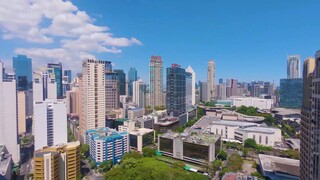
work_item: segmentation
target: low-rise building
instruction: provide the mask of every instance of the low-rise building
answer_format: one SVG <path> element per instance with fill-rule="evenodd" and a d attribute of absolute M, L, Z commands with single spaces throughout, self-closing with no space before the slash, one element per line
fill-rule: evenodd
<path fill-rule="evenodd" d="M 11 169 L 13 164 L 12 157 L 12 155 L 8 153 L 7 149 L 6 149 L 5 145 L 0 145 L 0 179 L 8 180 L 11 179 L 12 173 Z"/>
<path fill-rule="evenodd" d="M 232 106 L 240 107 L 241 106 L 248 106 L 246 107 L 252 106 L 261 109 L 271 109 L 273 106 L 273 99 L 265 99 L 254 97 L 230 97 L 230 100 L 232 100 Z"/>
<path fill-rule="evenodd" d="M 36 151 L 34 157 L 34 178 L 37 179 L 77 179 L 80 175 L 80 142 L 79 141 L 75 142 L 72 142 L 64 144 L 61 144 L 49 147 L 45 147 L 41 150 Z"/>
<path fill-rule="evenodd" d="M 251 138 L 256 140 L 257 144 L 258 144 L 266 146 L 275 146 L 277 142 L 281 142 L 281 130 L 277 128 L 265 126 L 261 126 L 261 125 L 256 123 L 239 121 L 227 120 L 221 120 L 217 118 L 213 117 L 207 117 L 206 115 L 206 118 L 211 118 L 212 122 L 210 123 L 210 127 L 211 133 L 221 135 L 222 138 L 227 141 L 230 140 L 235 140 L 241 143 L 243 143 L 246 139 Z"/>
<path fill-rule="evenodd" d="M 129 120 L 130 119 L 132 119 L 144 116 L 145 112 L 145 109 L 143 108 L 132 108 L 127 110 Z"/>
<path fill-rule="evenodd" d="M 158 119 L 158 120 L 154 125 L 154 130 L 158 131 L 162 133 L 164 133 L 168 131 L 169 130 L 176 130 L 179 126 L 179 118 L 175 117 L 163 117 L 165 118 Z"/>
<path fill-rule="evenodd" d="M 211 162 L 214 161 L 221 147 L 221 137 L 216 135 L 208 134 L 181 133 L 181 134 L 170 132 L 158 136 L 158 151 L 164 155 L 185 161 L 189 162 L 203 165 L 207 165 Z"/>
<path fill-rule="evenodd" d="M 292 159 L 279 157 L 261 154 L 259 154 L 259 158 L 260 168 L 263 176 L 267 177 L 271 180 L 277 180 L 281 179 L 292 180 L 296 180 L 300 179 L 300 172 L 299 168 L 300 162 L 299 160 Z"/>
<path fill-rule="evenodd" d="M 152 129 L 143 128 L 137 127 L 137 121 L 131 120 L 124 122 L 124 124 L 120 126 L 119 127 L 119 132 L 125 132 L 129 133 L 130 150 L 131 149 L 139 151 L 137 152 L 142 152 L 142 148 L 146 146 L 151 145 L 155 142 L 155 131 Z"/>
<path fill-rule="evenodd" d="M 103 161 L 107 161 L 111 160 L 114 164 L 120 161 L 122 157 L 125 153 L 129 152 L 129 134 L 126 132 L 117 132 L 116 130 L 108 128 L 98 128 L 100 129 L 95 129 L 86 131 L 86 143 L 89 145 L 90 149 L 90 154 L 91 158 L 95 161 L 96 164 L 99 164 L 103 162 Z"/>

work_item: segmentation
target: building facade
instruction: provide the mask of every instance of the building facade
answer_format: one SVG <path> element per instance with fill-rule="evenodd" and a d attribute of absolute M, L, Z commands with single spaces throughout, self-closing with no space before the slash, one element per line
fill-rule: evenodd
<path fill-rule="evenodd" d="M 24 91 L 18 91 L 17 94 L 17 99 L 18 121 L 18 134 L 21 134 L 26 133 L 26 104 L 27 106 L 26 97 L 26 92 Z"/>
<path fill-rule="evenodd" d="M 126 95 L 126 75 L 123 70 L 118 69 L 113 71 L 116 73 L 117 73 L 119 82 L 119 93 L 120 97 L 122 95 Z"/>
<path fill-rule="evenodd" d="M 143 80 L 137 80 L 139 81 L 134 81 L 133 84 L 133 93 L 132 100 L 136 105 L 137 106 L 141 108 L 144 108 L 146 105 L 146 86 L 144 82 L 141 81 Z"/>
<path fill-rule="evenodd" d="M 48 99 L 42 102 L 34 102 L 34 115 L 33 119 L 34 125 L 34 136 L 35 150 L 41 149 L 45 146 L 51 146 L 62 143 L 67 143 L 67 118 L 66 103 L 63 101 L 50 100 Z"/>
<path fill-rule="evenodd" d="M 300 55 L 290 55 L 289 57 L 288 55 L 287 64 L 287 79 L 291 79 L 300 78 Z"/>
<path fill-rule="evenodd" d="M 0 122 L 1 126 L 0 137 L 0 144 L 5 145 L 8 151 L 12 156 L 14 163 L 18 163 L 20 160 L 20 147 L 18 143 L 17 110 L 17 105 L 16 98 L 17 100 L 16 88 L 16 84 L 15 77 L 13 72 L 7 72 L 3 65 L 3 64 L 0 60 Z"/>
<path fill-rule="evenodd" d="M 47 66 L 47 71 L 48 73 L 52 73 L 56 76 L 54 76 L 57 86 L 56 87 L 57 98 L 59 99 L 63 98 L 63 93 L 62 76 L 63 78 L 62 69 L 62 65 L 61 63 L 57 64 L 52 63 L 48 63 Z"/>
<path fill-rule="evenodd" d="M 301 78 L 297 78 L 293 79 L 280 79 L 280 104 L 279 102 L 280 107 L 289 108 L 296 108 L 300 109 L 302 105 L 303 87 L 303 79 Z"/>
<path fill-rule="evenodd" d="M 129 71 L 128 72 L 128 96 L 132 96 L 133 94 L 133 82 L 138 80 L 137 75 L 137 71 L 134 67 L 130 67 Z"/>
<path fill-rule="evenodd" d="M 166 77 L 167 83 L 166 82 L 167 89 L 166 104 L 167 114 L 169 115 L 173 115 L 174 117 L 178 117 L 186 112 L 186 76 L 185 69 L 181 68 L 180 65 L 175 64 L 171 64 L 173 65 L 167 69 L 167 79 Z"/>
<path fill-rule="evenodd" d="M 105 75 L 105 95 L 106 101 L 105 99 L 106 116 L 109 116 L 112 110 L 117 109 L 118 109 L 120 104 L 119 99 L 120 98 L 119 91 L 119 82 L 117 73 L 111 71 L 107 71 Z"/>
<path fill-rule="evenodd" d="M 106 99 L 105 94 L 106 86 L 105 75 L 106 67 L 109 63 L 107 61 L 87 59 L 88 60 L 83 61 L 82 68 L 82 79 L 80 87 L 81 91 L 81 112 L 79 124 L 80 128 L 80 133 L 82 136 L 82 140 L 84 140 L 85 132 L 90 129 L 94 129 L 98 128 L 105 127 L 106 107 Z"/>
<path fill-rule="evenodd" d="M 63 72 L 65 73 L 62 75 L 67 77 L 67 83 L 71 83 L 72 79 L 72 71 L 70 70 L 64 70 Z"/>
<path fill-rule="evenodd" d="M 201 82 L 200 85 L 200 101 L 204 102 L 208 101 L 208 97 L 207 94 L 208 96 L 207 90 L 208 90 L 207 86 L 207 82 Z"/>
<path fill-rule="evenodd" d="M 192 77 L 192 81 L 191 84 L 192 82 L 191 91 L 192 105 L 195 105 L 196 103 L 195 97 L 196 95 L 196 74 L 192 68 L 191 66 L 188 66 L 186 70 L 186 72 L 191 73 Z"/>
<path fill-rule="evenodd" d="M 314 75 L 314 73 L 316 62 L 314 58 L 309 58 L 304 61 L 303 70 L 303 101 L 301 111 L 301 140 L 300 138 L 301 143 L 300 148 L 301 146 L 301 154 L 300 152 L 301 159 L 300 163 L 301 163 L 300 169 L 301 177 L 305 177 L 305 179 L 315 179 L 315 177 L 312 177 L 313 173 L 313 163 L 312 161 L 314 152 L 313 151 L 311 143 L 312 143 L 312 124 L 311 120 L 312 110 L 312 82 Z"/>
<path fill-rule="evenodd" d="M 232 97 L 230 98 L 232 102 L 232 106 L 240 107 L 241 106 L 245 106 L 249 107 L 250 106 L 255 107 L 261 109 L 266 109 L 270 110 L 273 106 L 273 99 L 265 99 L 253 97 Z"/>
<path fill-rule="evenodd" d="M 107 161 L 111 160 L 114 164 L 120 162 L 120 161 L 122 157 L 125 153 L 129 152 L 129 136 L 127 132 L 118 132 L 115 130 L 108 128 L 98 128 L 100 129 L 90 130 L 86 131 L 86 143 L 89 145 L 90 149 L 90 154 L 91 158 L 95 161 L 96 164 L 99 164 L 103 162 L 103 161 Z"/>
<path fill-rule="evenodd" d="M 190 106 L 194 105 L 192 103 L 192 97 L 193 99 L 192 92 L 193 94 L 192 89 L 192 74 L 188 72 L 185 72 L 186 76 L 186 90 L 185 88 L 186 94 L 186 106 Z"/>
<path fill-rule="evenodd" d="M 17 89 L 22 91 L 25 90 L 30 89 L 32 84 L 32 59 L 24 55 L 17 55 L 17 57 L 13 57 L 13 66 L 16 76 Z"/>
<path fill-rule="evenodd" d="M 55 80 L 55 76 L 53 73 L 49 73 L 45 71 L 41 71 L 43 72 L 36 72 L 34 73 L 33 86 L 33 102 L 41 102 L 47 99 L 57 99 L 57 84 Z"/>
<path fill-rule="evenodd" d="M 34 159 L 34 178 L 37 179 L 77 179 L 81 174 L 80 169 L 81 171 L 80 162 L 80 142 L 78 141 L 76 142 L 67 143 L 63 144 L 59 144 L 54 146 L 46 147 L 42 149 L 35 152 Z"/>
<path fill-rule="evenodd" d="M 149 105 L 153 108 L 156 106 L 160 106 L 164 105 L 163 100 L 163 94 L 162 96 L 163 90 L 163 64 L 161 56 L 151 56 L 150 65 L 149 63 L 150 73 L 150 82 L 149 91 L 150 95 L 149 102 L 150 100 Z"/>
<path fill-rule="evenodd" d="M 208 62 L 207 73 L 207 97 L 208 101 L 212 101 L 215 100 L 216 93 L 215 76 L 215 62 L 212 60 Z"/>

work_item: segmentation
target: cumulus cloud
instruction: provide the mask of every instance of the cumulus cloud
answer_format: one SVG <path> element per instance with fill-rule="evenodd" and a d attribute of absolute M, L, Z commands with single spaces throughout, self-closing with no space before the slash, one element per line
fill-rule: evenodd
<path fill-rule="evenodd" d="M 121 47 L 125 47 L 135 45 L 143 45 L 137 38 L 114 37 L 108 26 L 98 26 L 94 24 L 95 20 L 84 11 L 78 9 L 72 2 L 63 0 L 12 0 L 9 2 L 5 0 L 0 0 L 0 25 L 2 38 L 6 40 L 15 39 L 20 39 L 28 42 L 32 42 L 34 47 L 28 48 L 16 48 L 15 53 L 27 55 L 34 59 L 35 64 L 44 64 L 49 60 L 60 61 L 66 64 L 75 64 L 71 62 L 88 57 L 95 57 L 91 54 L 98 53 L 121 53 Z M 42 48 L 41 44 L 53 44 L 51 49 Z"/>

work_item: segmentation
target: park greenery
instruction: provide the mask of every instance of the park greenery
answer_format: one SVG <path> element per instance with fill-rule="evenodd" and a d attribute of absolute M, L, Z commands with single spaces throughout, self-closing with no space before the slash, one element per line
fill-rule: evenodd
<path fill-rule="evenodd" d="M 224 148 L 227 149 L 231 149 L 240 150 L 240 152 L 243 148 L 243 145 L 239 143 L 235 142 L 224 142 L 223 145 Z"/>
<path fill-rule="evenodd" d="M 143 157 L 153 157 L 156 153 L 156 149 L 148 147 L 144 147 L 142 150 L 143 154 Z"/>
<path fill-rule="evenodd" d="M 225 167 L 224 166 L 219 174 L 220 179 L 222 178 L 225 173 L 230 172 L 234 172 L 241 171 L 242 169 L 243 161 L 242 157 L 238 154 L 234 153 L 229 156 Z"/>
<path fill-rule="evenodd" d="M 207 103 L 206 101 L 204 105 L 210 107 L 215 107 L 216 106 L 216 102 L 214 101 L 208 101 Z"/>
<path fill-rule="evenodd" d="M 272 151 L 272 147 L 269 146 L 265 146 L 257 144 L 255 140 L 251 138 L 249 138 L 245 140 L 244 145 L 245 149 L 247 148 L 247 150 L 245 150 L 247 152 L 243 152 L 247 154 L 249 150 L 249 149 L 253 149 L 259 153 L 262 152 L 268 151 Z"/>
<path fill-rule="evenodd" d="M 284 157 L 295 159 L 300 160 L 300 152 L 296 150 L 290 149 L 289 150 L 285 150 L 281 151 L 282 156 L 286 156 Z"/>
<path fill-rule="evenodd" d="M 223 161 L 227 159 L 228 155 L 224 150 L 220 150 L 218 153 L 218 157 L 217 158 Z"/>
<path fill-rule="evenodd" d="M 166 108 L 166 106 L 162 105 L 160 106 L 156 106 L 155 105 L 154 110 L 158 111 L 167 109 Z M 152 110 L 152 107 L 150 106 L 146 106 L 146 110 Z"/>
<path fill-rule="evenodd" d="M 197 180 L 206 180 L 207 178 L 206 176 L 192 172 L 185 171 L 182 167 L 178 167 L 174 164 L 169 164 L 165 162 L 157 160 L 156 157 L 144 157 L 137 153 L 132 152 L 124 155 L 119 165 L 113 167 L 112 169 L 105 173 L 105 179 L 107 180 L 112 179 L 125 180 L 146 179 L 163 180 L 161 179 L 176 180 L 182 179 Z"/>
<path fill-rule="evenodd" d="M 259 116 L 264 117 L 264 121 L 267 125 L 272 126 L 276 124 L 275 118 L 274 117 L 273 118 L 271 114 L 267 113 L 260 113 L 258 112 L 258 108 L 256 108 L 251 106 L 247 107 L 245 106 L 241 106 L 236 109 L 236 112 L 246 115 L 251 116 Z"/>

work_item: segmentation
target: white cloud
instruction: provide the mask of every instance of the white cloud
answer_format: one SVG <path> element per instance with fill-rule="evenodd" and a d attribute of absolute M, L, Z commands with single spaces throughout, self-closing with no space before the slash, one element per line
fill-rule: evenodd
<path fill-rule="evenodd" d="M 3 39 L 8 40 L 16 38 L 35 43 L 42 44 L 54 43 L 51 49 L 47 49 L 40 46 L 34 45 L 30 48 L 16 48 L 15 53 L 25 54 L 33 58 L 35 64 L 44 64 L 48 61 L 55 60 L 66 64 L 75 62 L 80 65 L 77 61 L 81 61 L 84 57 L 95 57 L 90 54 L 99 53 L 121 53 L 120 47 L 125 47 L 133 45 L 143 45 L 137 38 L 114 37 L 107 26 L 99 26 L 95 25 L 95 19 L 89 16 L 86 12 L 79 9 L 69 1 L 61 0 L 12 0 L 9 2 L 5 0 L 0 0 L 0 31 Z"/>

